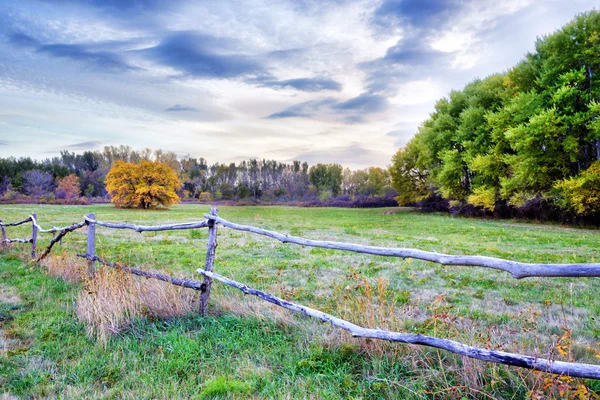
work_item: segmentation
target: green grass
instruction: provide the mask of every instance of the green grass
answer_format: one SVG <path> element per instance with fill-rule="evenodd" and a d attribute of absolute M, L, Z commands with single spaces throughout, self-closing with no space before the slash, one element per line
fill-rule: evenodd
<path fill-rule="evenodd" d="M 210 318 L 191 315 L 166 321 L 147 319 L 138 320 L 103 346 L 89 337 L 74 314 L 74 303 L 81 286 L 46 276 L 43 270 L 15 256 L 27 252 L 27 245 L 16 244 L 14 249 L 0 256 L 0 391 L 21 397 L 100 398 L 414 398 L 480 397 L 521 398 L 534 388 L 536 378 L 524 370 L 482 363 L 467 363 L 446 352 L 394 344 L 379 345 L 350 337 L 326 326 L 264 305 L 216 282 L 213 287 Z M 481 346 L 496 346 L 504 350 L 547 356 L 565 327 L 573 332 L 572 356 L 575 361 L 599 363 L 590 348 L 600 343 L 598 279 L 530 278 L 517 281 L 505 273 L 481 268 L 447 267 L 421 261 L 388 258 L 282 244 L 265 237 L 219 228 L 215 272 L 266 291 L 373 327 L 380 326 L 450 338 Z M 219 215 L 229 220 L 310 238 L 344 241 L 382 246 L 408 247 L 453 254 L 477 254 L 530 262 L 590 262 L 600 260 L 600 231 L 509 221 L 477 220 L 405 211 L 386 216 L 381 209 L 366 210 L 278 207 L 220 207 Z M 109 260 L 165 271 L 175 276 L 200 278 L 194 271 L 205 263 L 207 230 L 143 233 L 97 228 L 97 254 Z M 18 221 L 35 211 L 42 227 L 69 225 L 92 211 L 102 221 L 151 224 L 200 220 L 209 207 L 181 204 L 168 211 L 119 210 L 108 205 L 86 206 L 0 205 L 0 217 L 6 222 Z M 62 248 L 73 254 L 85 252 L 85 234 L 79 230 L 65 237 Z M 9 237 L 28 237 L 31 226 L 7 228 Z M 43 235 L 37 245 L 45 248 L 52 235 Z M 580 380 L 592 389 L 600 389 L 597 382 Z M 377 291 L 378 280 L 388 284 L 387 291 Z"/>

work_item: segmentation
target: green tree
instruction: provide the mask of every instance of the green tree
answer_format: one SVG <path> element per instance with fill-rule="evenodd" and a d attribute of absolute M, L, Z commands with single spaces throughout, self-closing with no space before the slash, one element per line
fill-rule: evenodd
<path fill-rule="evenodd" d="M 342 175 L 343 168 L 338 164 L 317 164 L 316 166 L 312 166 L 309 170 L 309 179 L 311 184 L 316 187 L 320 194 L 330 190 L 333 196 L 337 196 L 341 193 Z"/>

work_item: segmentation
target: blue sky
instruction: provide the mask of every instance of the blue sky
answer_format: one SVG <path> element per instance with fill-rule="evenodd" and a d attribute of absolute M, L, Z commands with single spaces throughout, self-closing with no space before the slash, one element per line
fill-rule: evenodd
<path fill-rule="evenodd" d="M 560 28 L 578 13 L 594 8 L 593 1 L 467 0 L 263 1 L 117 0 L 8 0 L 0 2 L 0 157 L 29 156 L 39 159 L 57 155 L 61 150 L 82 151 L 123 144 L 138 148 L 150 147 L 220 162 L 231 162 L 253 157 L 316 162 L 337 162 L 353 168 L 388 165 L 394 152 L 410 139 L 437 99 L 477 78 L 508 69 L 533 49 L 536 38 Z"/>

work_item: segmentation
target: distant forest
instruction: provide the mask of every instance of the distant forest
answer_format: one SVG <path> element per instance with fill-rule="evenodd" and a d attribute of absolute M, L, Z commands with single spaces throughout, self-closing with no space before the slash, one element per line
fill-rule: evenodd
<path fill-rule="evenodd" d="M 182 199 L 206 201 L 223 200 L 237 200 L 279 202 L 301 202 L 305 205 L 326 205 L 356 207 L 394 206 L 397 193 L 391 186 L 391 176 L 386 169 L 374 167 L 354 171 L 336 164 L 318 164 L 310 167 L 306 162 L 281 163 L 277 161 L 252 159 L 236 163 L 223 164 L 219 163 L 209 164 L 204 158 L 178 157 L 175 153 L 148 149 L 137 151 L 128 146 L 105 146 L 102 151 L 86 151 L 80 154 L 64 151 L 59 156 L 39 161 L 28 158 L 0 158 L 0 196 L 3 201 L 34 201 L 52 203 L 100 201 L 109 199 L 104 182 L 109 169 L 118 161 L 137 163 L 143 160 L 164 162 L 174 169 L 182 184 L 178 194 Z"/>
<path fill-rule="evenodd" d="M 410 142 L 396 153 L 390 169 L 400 204 L 420 204 L 423 208 L 475 215 L 488 214 L 561 220 L 600 220 L 600 13 L 594 10 L 580 15 L 560 30 L 537 40 L 535 50 L 509 71 L 472 82 L 462 90 L 453 91 L 446 97 L 438 101 L 433 112 Z"/>

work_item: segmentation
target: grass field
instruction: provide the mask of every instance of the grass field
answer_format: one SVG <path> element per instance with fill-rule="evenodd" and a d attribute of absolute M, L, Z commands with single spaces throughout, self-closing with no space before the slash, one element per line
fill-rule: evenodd
<path fill-rule="evenodd" d="M 176 318 L 136 318 L 104 344 L 86 333 L 86 326 L 75 316 L 76 298 L 84 285 L 48 276 L 43 269 L 23 260 L 29 245 L 15 244 L 14 249 L 0 252 L 0 391 L 6 397 L 57 398 L 367 398 L 542 398 L 575 396 L 600 390 L 600 381 L 561 379 L 529 371 L 468 360 L 440 351 L 397 344 L 353 339 L 345 333 L 244 296 L 216 281 L 213 285 L 210 316 L 204 318 L 194 313 Z M 447 267 L 417 260 L 388 258 L 282 244 L 265 237 L 219 228 L 215 272 L 293 301 L 308 305 L 366 326 L 433 335 L 458 340 L 468 344 L 556 359 L 600 364 L 600 304 L 598 279 L 542 278 L 513 279 L 506 273 L 481 268 Z M 476 220 L 402 210 L 390 216 L 382 210 L 270 207 L 220 207 L 219 215 L 229 220 L 304 237 L 392 247 L 410 247 L 443 253 L 488 255 L 526 262 L 593 262 L 600 259 L 600 231 L 511 221 Z M 207 230 L 138 233 L 97 227 L 97 255 L 109 260 L 167 272 L 175 276 L 200 278 L 194 271 L 205 262 Z M 94 212 L 99 220 L 151 224 L 200 220 L 209 207 L 183 204 L 168 211 L 118 210 L 109 205 L 85 206 L 1 205 L 0 216 L 6 223 L 20 220 L 35 211 L 42 227 L 63 226 L 80 220 L 83 215 Z M 85 232 L 78 231 L 67 236 L 58 252 L 85 253 Z M 10 238 L 29 236 L 31 227 L 6 228 Z M 37 246 L 45 248 L 52 235 L 43 235 Z"/>

